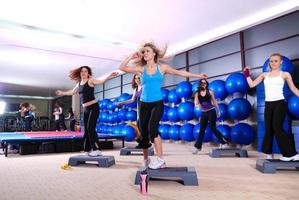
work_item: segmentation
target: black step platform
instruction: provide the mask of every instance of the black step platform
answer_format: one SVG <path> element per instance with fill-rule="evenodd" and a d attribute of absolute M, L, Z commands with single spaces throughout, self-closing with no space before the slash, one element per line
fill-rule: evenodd
<path fill-rule="evenodd" d="M 260 159 L 256 161 L 256 169 L 261 172 L 264 173 L 276 173 L 276 170 L 280 168 L 291 168 L 299 170 L 299 161 L 288 161 L 290 162 L 283 161 L 276 159 Z"/>
<path fill-rule="evenodd" d="M 248 157 L 248 155 L 247 150 L 236 148 L 227 148 L 223 149 L 213 149 L 210 153 L 210 157 L 216 158 L 214 157 L 229 156 L 246 157 Z"/>
<path fill-rule="evenodd" d="M 69 158 L 68 164 L 72 166 L 76 166 L 81 164 L 85 164 L 87 162 L 97 162 L 97 163 L 99 167 L 103 167 L 107 168 L 115 164 L 115 161 L 114 156 L 99 156 L 93 157 L 86 155 L 76 155 L 78 156 L 73 156 Z"/>
<path fill-rule="evenodd" d="M 134 147 L 125 147 L 120 150 L 120 155 L 126 155 L 139 154 L 139 155 L 141 154 L 142 156 L 143 152 L 143 149 L 138 148 Z M 155 148 L 152 147 L 148 148 L 148 154 L 149 156 L 153 156 L 154 154 L 154 149 Z"/>
<path fill-rule="evenodd" d="M 167 168 L 159 169 L 155 170 L 147 168 L 146 170 L 150 179 L 155 179 L 174 180 L 174 181 L 181 180 L 185 186 L 198 186 L 198 183 L 197 174 L 194 167 L 165 167 Z M 140 168 L 136 173 L 135 181 L 135 185 L 141 184 L 140 183 L 141 179 L 140 177 L 140 173 L 145 170 L 144 168 Z"/>

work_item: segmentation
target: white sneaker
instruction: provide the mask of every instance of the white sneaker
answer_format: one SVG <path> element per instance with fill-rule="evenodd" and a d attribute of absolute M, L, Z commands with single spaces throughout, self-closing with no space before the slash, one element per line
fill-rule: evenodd
<path fill-rule="evenodd" d="M 90 152 L 84 152 L 85 157 L 86 156 L 90 156 L 89 155 Z"/>
<path fill-rule="evenodd" d="M 229 145 L 227 144 L 220 144 L 219 148 L 221 149 L 225 149 L 229 148 Z"/>
<path fill-rule="evenodd" d="M 201 148 L 199 149 L 195 147 L 194 148 L 192 152 L 192 154 L 198 154 L 199 152 L 200 150 L 201 152 Z"/>
<path fill-rule="evenodd" d="M 150 159 L 150 158 L 147 159 L 142 161 L 142 163 L 141 167 L 146 168 L 148 168 L 149 165 L 151 160 Z"/>
<path fill-rule="evenodd" d="M 99 150 L 92 150 L 88 155 L 91 157 L 102 156 L 102 152 Z"/>
<path fill-rule="evenodd" d="M 299 156 L 297 153 L 295 156 L 289 157 L 283 157 L 283 156 L 279 158 L 281 161 L 299 161 Z"/>
<path fill-rule="evenodd" d="M 158 157 L 155 162 L 152 162 L 147 166 L 151 169 L 158 169 L 165 168 L 166 164 L 165 161 Z"/>
<path fill-rule="evenodd" d="M 266 159 L 274 159 L 274 155 L 272 154 L 267 154 Z"/>

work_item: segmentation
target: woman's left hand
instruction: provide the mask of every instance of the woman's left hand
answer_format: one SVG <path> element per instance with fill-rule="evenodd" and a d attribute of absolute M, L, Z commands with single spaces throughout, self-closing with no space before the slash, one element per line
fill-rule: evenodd
<path fill-rule="evenodd" d="M 200 78 L 204 79 L 208 78 L 208 75 L 206 73 L 202 73 L 198 76 L 200 76 Z"/>
<path fill-rule="evenodd" d="M 220 118 L 221 114 L 221 112 L 219 110 L 217 113 L 217 118 Z"/>

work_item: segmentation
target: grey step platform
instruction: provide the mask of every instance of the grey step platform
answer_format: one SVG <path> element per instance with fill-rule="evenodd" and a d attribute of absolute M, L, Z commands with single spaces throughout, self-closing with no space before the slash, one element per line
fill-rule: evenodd
<path fill-rule="evenodd" d="M 120 155 L 124 155 L 139 154 L 143 154 L 143 149 L 138 148 L 134 147 L 125 147 L 120 150 Z M 149 156 L 153 156 L 154 154 L 154 149 L 155 148 L 152 147 L 148 148 L 148 154 Z"/>
<path fill-rule="evenodd" d="M 68 164 L 72 166 L 76 166 L 81 164 L 85 164 L 87 162 L 97 162 L 99 167 L 103 167 L 107 168 L 115 164 L 115 161 L 114 156 L 100 156 L 92 157 L 85 155 L 78 155 L 76 156 L 71 156 L 69 159 Z"/>
<path fill-rule="evenodd" d="M 227 148 L 223 149 L 212 149 L 212 151 L 210 153 L 210 157 L 221 157 L 223 155 L 228 156 L 228 155 L 240 157 L 248 157 L 248 155 L 247 150 L 236 148 Z"/>
<path fill-rule="evenodd" d="M 299 170 L 299 161 L 288 161 L 290 162 L 281 161 L 277 159 L 260 159 L 256 161 L 256 169 L 259 171 L 263 173 L 276 173 L 276 170 L 279 168 L 294 168 L 298 170 Z"/>
<path fill-rule="evenodd" d="M 194 167 L 165 167 L 167 168 L 159 169 L 155 170 L 147 168 L 146 170 L 148 174 L 149 178 L 149 180 L 155 178 L 160 178 L 166 180 L 182 180 L 184 186 L 198 186 L 198 183 L 197 174 Z M 141 181 L 140 174 L 143 170 L 144 172 L 144 168 L 140 168 L 136 173 L 135 181 L 135 185 L 139 185 Z"/>

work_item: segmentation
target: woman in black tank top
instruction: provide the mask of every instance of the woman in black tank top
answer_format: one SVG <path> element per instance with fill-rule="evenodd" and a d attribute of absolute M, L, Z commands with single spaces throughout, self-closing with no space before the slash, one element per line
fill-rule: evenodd
<path fill-rule="evenodd" d="M 117 71 L 110 74 L 110 75 L 102 80 L 91 79 L 92 73 L 91 68 L 87 66 L 83 66 L 78 68 L 71 71 L 69 76 L 71 80 L 73 80 L 77 82 L 76 86 L 72 90 L 66 91 L 57 90 L 56 93 L 58 96 L 67 95 L 73 95 L 79 92 L 80 96 L 80 100 L 84 111 L 83 122 L 84 120 L 84 150 L 88 156 L 98 156 L 102 155 L 100 148 L 97 134 L 96 129 L 96 125 L 99 114 L 99 107 L 98 102 L 95 98 L 94 93 L 94 86 L 98 84 L 103 84 L 109 79 L 118 75 Z"/>

